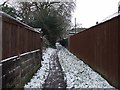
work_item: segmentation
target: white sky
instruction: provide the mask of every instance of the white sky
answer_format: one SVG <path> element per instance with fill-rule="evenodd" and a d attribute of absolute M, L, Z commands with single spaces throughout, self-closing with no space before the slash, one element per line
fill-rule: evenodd
<path fill-rule="evenodd" d="M 79 24 L 81 24 L 82 27 L 86 27 L 87 28 L 92 26 L 96 24 L 97 21 L 100 22 L 107 17 L 118 11 L 118 3 L 120 0 L 76 0 L 76 8 L 73 14 L 72 22 L 74 26 L 75 22 L 75 17 L 76 19 L 77 24 L 81 25 Z M 0 5 L 1 3 L 2 2 L 7 0 L 0 0 Z M 11 1 L 13 0 L 8 0 Z"/>
<path fill-rule="evenodd" d="M 73 16 L 72 21 L 74 25 L 75 23 L 75 18 L 76 16 L 76 21 L 79 25 L 80 23 L 82 27 L 87 27 L 87 28 L 92 26 L 96 24 L 97 21 L 100 22 L 107 17 L 118 11 L 118 3 L 120 0 L 76 0 L 77 4 L 76 2 L 76 8 L 74 13 Z"/>

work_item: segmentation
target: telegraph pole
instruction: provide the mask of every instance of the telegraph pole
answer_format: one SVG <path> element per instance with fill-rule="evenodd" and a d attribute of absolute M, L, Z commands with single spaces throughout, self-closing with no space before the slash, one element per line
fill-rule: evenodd
<path fill-rule="evenodd" d="M 76 33 L 76 17 L 75 19 L 75 35 Z"/>
<path fill-rule="evenodd" d="M 118 13 L 120 13 L 120 0 L 118 3 Z"/>

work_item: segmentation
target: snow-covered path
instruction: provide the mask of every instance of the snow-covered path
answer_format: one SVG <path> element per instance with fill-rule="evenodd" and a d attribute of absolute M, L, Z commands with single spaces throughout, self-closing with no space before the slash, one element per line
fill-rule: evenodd
<path fill-rule="evenodd" d="M 62 70 L 61 66 L 59 62 L 59 59 L 57 54 L 57 50 L 56 49 L 52 55 L 51 54 L 51 59 L 49 63 L 49 73 L 47 79 L 45 80 L 45 84 L 43 86 L 44 89 L 43 90 L 49 89 L 50 88 L 60 88 L 65 89 L 66 88 L 66 84 L 64 80 L 64 74 Z"/>
<path fill-rule="evenodd" d="M 49 68 L 49 64 L 53 62 L 50 61 L 52 61 L 52 57 L 50 56 L 54 56 L 54 54 L 58 55 L 59 59 L 59 61 L 63 70 L 65 75 L 64 78 L 67 84 L 67 88 L 115 88 L 113 87 L 103 78 L 97 73 L 94 71 L 87 65 L 81 60 L 80 60 L 66 49 L 60 45 L 58 43 L 57 45 L 57 49 L 47 48 L 43 53 L 43 57 L 44 61 L 42 61 L 42 66 L 29 82 L 24 86 L 25 90 L 27 88 L 43 88 L 43 86 L 45 83 L 45 81 L 49 75 L 48 75 L 50 70 Z M 56 53 L 57 52 L 59 53 Z"/>
<path fill-rule="evenodd" d="M 94 71 L 86 64 L 82 61 L 80 60 L 66 49 L 63 46 L 60 51 L 58 53 L 59 60 L 63 70 L 66 76 L 67 82 L 67 88 L 113 88 L 108 82 L 97 73 Z"/>
<path fill-rule="evenodd" d="M 28 84 L 25 84 L 24 88 L 27 90 L 29 90 L 26 88 L 43 88 L 43 84 L 45 83 L 45 79 L 46 80 L 49 73 L 49 60 L 52 58 L 50 56 L 54 53 L 54 49 L 48 48 L 47 49 L 43 51 L 43 56 L 42 57 L 44 61 L 41 61 L 42 66 L 37 72 L 36 74 L 35 72 L 35 74 L 31 80 L 30 81 L 30 82 L 26 83 Z"/>

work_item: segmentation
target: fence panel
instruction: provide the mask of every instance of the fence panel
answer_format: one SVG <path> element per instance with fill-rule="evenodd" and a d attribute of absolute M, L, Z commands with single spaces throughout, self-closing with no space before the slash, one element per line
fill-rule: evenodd
<path fill-rule="evenodd" d="M 31 77 L 41 65 L 42 53 L 42 49 L 41 51 L 42 45 L 42 39 L 39 37 L 41 37 L 41 33 L 34 31 L 33 28 L 20 22 L 21 21 L 16 20 L 13 18 L 4 13 L 2 13 L 0 12 L 0 48 L 0 68 L 2 72 L 2 76 L 0 71 L 0 84 L 2 84 L 2 87 L 0 87 L 1 88 L 12 88 L 10 89 L 17 88 L 22 88 L 25 84 Z"/>
<path fill-rule="evenodd" d="M 13 19 L 9 18 L 5 16 L 2 16 L 3 32 L 2 30 L 3 38 L 3 44 L 2 42 L 3 50 L 3 54 L 2 59 L 3 59 L 13 56 L 27 52 L 38 49 L 42 48 L 40 46 L 40 33 L 33 31 L 33 29 L 29 29 L 27 26 L 23 25 L 20 23 L 19 23 Z"/>
<path fill-rule="evenodd" d="M 120 28 L 117 26 L 120 26 L 120 14 L 119 16 L 112 18 L 112 19 L 97 25 L 90 28 L 84 31 L 70 37 L 69 42 L 70 43 L 69 46 L 70 51 L 72 52 L 86 63 L 88 64 L 98 72 L 105 78 L 113 85 L 117 87 L 119 86 L 120 88 L 118 81 L 119 81 L 118 76 L 119 72 L 118 71 L 120 56 L 119 58 L 120 51 L 120 47 L 119 45 L 120 41 L 119 36 L 120 38 Z"/>

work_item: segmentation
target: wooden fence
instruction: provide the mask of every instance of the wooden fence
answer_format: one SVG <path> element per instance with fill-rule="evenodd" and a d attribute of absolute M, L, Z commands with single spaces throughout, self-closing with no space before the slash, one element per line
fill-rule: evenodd
<path fill-rule="evenodd" d="M 98 72 L 105 78 L 109 81 L 109 83 L 118 88 L 120 88 L 119 70 L 118 68 L 120 68 L 120 15 L 119 15 L 105 22 L 101 23 L 86 30 L 70 37 L 69 42 L 69 48 L 71 52 L 72 52 L 86 63 L 92 67 L 92 68 Z"/>
<path fill-rule="evenodd" d="M 41 33 L 36 31 L 31 27 L 17 20 L 16 20 L 8 15 L 2 12 L 0 12 L 0 62 L 1 60 L 0 64 L 2 64 L 2 88 L 15 88 L 22 87 L 30 78 L 35 71 L 39 68 L 41 64 L 40 63 L 42 58 L 41 53 L 42 53 L 41 49 L 42 43 Z"/>
<path fill-rule="evenodd" d="M 3 59 L 13 56 L 21 54 L 27 52 L 34 50 L 40 49 L 41 48 L 41 44 L 40 33 L 37 32 L 33 30 L 33 28 L 19 22 L 11 18 L 6 17 L 8 16 L 3 15 L 2 18 L 2 52 L 3 50 L 2 55 L 2 59 Z"/>

